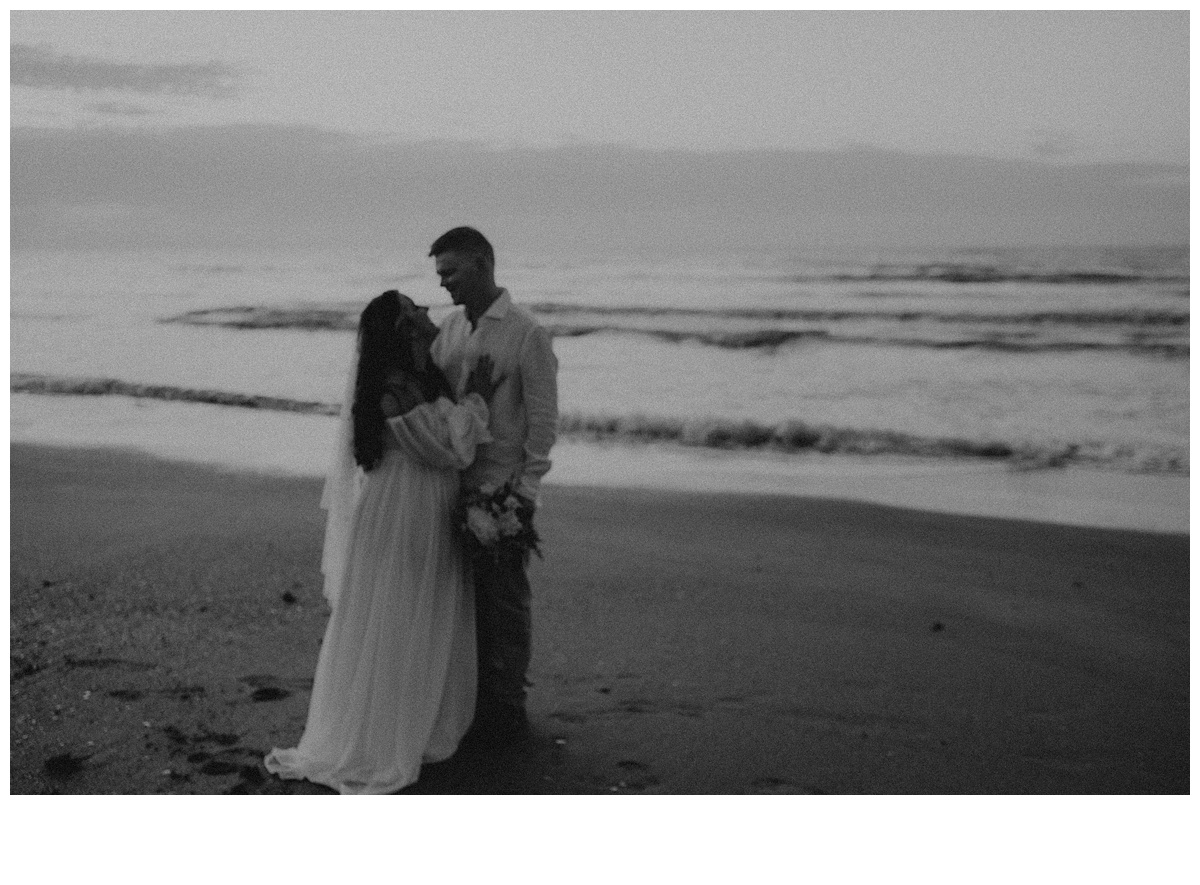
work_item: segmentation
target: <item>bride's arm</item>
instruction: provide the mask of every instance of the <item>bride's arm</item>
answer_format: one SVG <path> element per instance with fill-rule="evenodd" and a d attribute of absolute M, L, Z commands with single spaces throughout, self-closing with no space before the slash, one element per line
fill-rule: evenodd
<path fill-rule="evenodd" d="M 406 433 L 411 441 L 419 429 L 414 425 L 421 424 L 427 432 L 423 436 L 427 443 L 432 436 L 443 442 L 442 452 L 450 458 L 457 469 L 464 469 L 474 462 L 478 445 L 493 441 L 488 429 L 490 415 L 488 402 L 503 381 L 503 376 L 493 379 L 494 364 L 490 356 L 483 354 L 467 378 L 462 399 L 456 403 L 448 397 L 440 397 L 431 408 L 418 407 L 408 414 L 413 418 L 404 421 Z"/>
<path fill-rule="evenodd" d="M 469 393 L 457 404 L 444 396 L 432 403 L 422 403 L 402 414 L 386 419 L 390 429 L 406 454 L 438 469 L 464 469 L 474 461 L 476 446 L 492 440 L 488 430 L 489 411 L 487 404 L 478 393 Z"/>
<path fill-rule="evenodd" d="M 474 462 L 477 446 L 493 441 L 488 429 L 489 415 L 488 404 L 480 394 L 475 392 L 467 392 L 459 403 L 455 404 L 446 399 L 440 400 L 444 411 L 450 446 L 454 452 L 460 469 L 464 469 Z"/>

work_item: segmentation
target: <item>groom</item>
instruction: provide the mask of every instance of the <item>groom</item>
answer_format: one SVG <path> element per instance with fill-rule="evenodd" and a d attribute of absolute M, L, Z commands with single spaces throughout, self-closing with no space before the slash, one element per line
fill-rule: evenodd
<path fill-rule="evenodd" d="M 536 505 L 540 481 L 550 468 L 549 452 L 555 440 L 557 420 L 557 363 L 549 335 L 525 309 L 515 304 L 509 292 L 495 283 L 495 254 L 487 238 L 471 227 L 457 227 L 437 238 L 430 250 L 441 283 L 458 309 L 443 321 L 430 353 L 459 393 L 471 367 L 485 354 L 491 358 L 500 385 L 490 401 L 489 429 L 494 441 L 479 447 L 474 463 L 463 475 L 463 486 L 500 485 L 515 476 L 518 494 Z M 494 746 L 512 742 L 528 729 L 525 708 L 526 677 L 531 655 L 531 591 L 526 571 L 527 557 L 502 555 L 498 562 L 485 555 L 472 561 L 475 586 L 478 660 L 478 696 L 473 738 Z"/>

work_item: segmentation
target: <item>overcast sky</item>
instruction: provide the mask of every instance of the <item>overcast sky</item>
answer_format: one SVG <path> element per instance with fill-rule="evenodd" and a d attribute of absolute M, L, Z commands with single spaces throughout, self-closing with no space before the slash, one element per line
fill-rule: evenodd
<path fill-rule="evenodd" d="M 1188 16 L 1175 12 L 553 12 L 233 13 L 71 11 L 10 13 L 14 243 L 81 237 L 113 227 L 199 236 L 218 216 L 239 217 L 250 228 L 285 209 L 292 229 L 324 216 L 355 237 L 402 208 L 417 229 L 474 212 L 496 223 L 608 223 L 628 208 L 641 180 L 660 198 L 639 217 L 689 216 L 700 203 L 711 209 L 692 225 L 711 229 L 733 204 L 777 232 L 781 223 L 797 235 L 866 238 L 912 232 L 914 218 L 930 237 L 962 235 L 965 223 L 981 238 L 1042 237 L 1065 228 L 1081 239 L 1186 241 L 1186 165 L 1188 158 Z M 274 202 L 256 194 L 264 174 L 275 183 Z M 1048 204 L 1046 187 L 1060 190 L 1060 210 Z M 203 179 L 241 182 L 205 191 Z"/>

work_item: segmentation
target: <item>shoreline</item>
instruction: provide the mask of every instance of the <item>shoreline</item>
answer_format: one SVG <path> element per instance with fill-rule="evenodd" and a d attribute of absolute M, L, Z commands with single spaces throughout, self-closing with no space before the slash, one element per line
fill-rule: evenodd
<path fill-rule="evenodd" d="M 502 758 L 431 765 L 410 793 L 930 794 L 1188 793 L 1189 543 L 1187 537 L 941 514 L 817 498 L 546 486 L 539 524 L 548 558 L 532 564 L 535 634 L 530 745 Z M 11 621 L 11 790 L 15 793 L 324 793 L 323 788 L 265 777 L 258 754 L 298 739 L 327 610 L 320 593 L 320 480 L 229 471 L 128 453 L 12 445 L 11 459 L 12 558 Z"/>
<path fill-rule="evenodd" d="M 556 444 L 546 486 L 644 489 L 855 500 L 941 513 L 1037 521 L 1059 524 L 1186 534 L 1190 532 L 1190 477 L 1125 473 L 1077 467 L 1020 470 L 981 460 L 756 452 L 697 448 L 670 444 L 593 442 L 567 437 Z M 17 393 L 10 397 L 10 442 L 83 450 L 107 448 L 138 451 L 164 459 L 274 475 L 324 477 L 333 426 L 330 417 L 188 403 L 146 401 L 120 397 L 51 397 Z"/>

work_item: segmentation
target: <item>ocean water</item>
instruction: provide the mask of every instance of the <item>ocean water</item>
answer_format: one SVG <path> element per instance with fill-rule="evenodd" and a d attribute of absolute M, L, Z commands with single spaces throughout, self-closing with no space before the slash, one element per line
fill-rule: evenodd
<path fill-rule="evenodd" d="M 1185 479 L 1189 472 L 1189 269 L 1187 248 L 1102 249 L 1092 248 L 855 253 L 733 254 L 697 257 L 500 255 L 497 277 L 553 331 L 559 362 L 563 439 L 632 446 L 648 442 L 694 449 L 769 453 L 774 458 L 851 457 L 953 463 L 999 463 L 1021 470 L 1070 467 Z M 337 409 L 360 307 L 384 289 L 398 288 L 441 316 L 450 306 L 427 258 L 417 253 L 190 251 L 97 252 L 13 251 L 11 262 L 11 389 L 40 401 L 65 395 L 163 400 L 327 414 Z"/>

